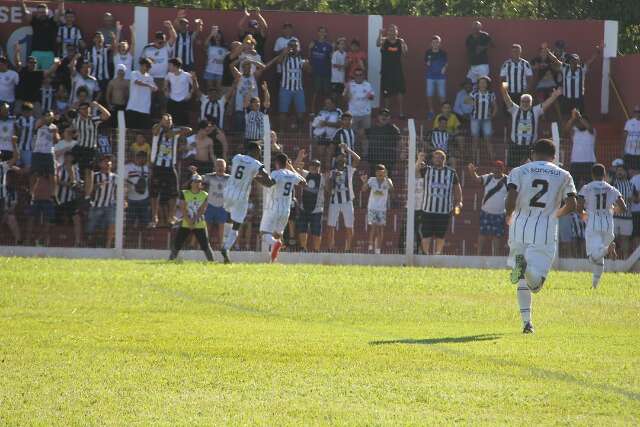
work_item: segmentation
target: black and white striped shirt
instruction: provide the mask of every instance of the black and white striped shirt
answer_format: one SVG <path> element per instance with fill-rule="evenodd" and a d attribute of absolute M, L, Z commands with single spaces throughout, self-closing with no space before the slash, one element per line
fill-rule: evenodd
<path fill-rule="evenodd" d="M 72 122 L 74 128 L 77 129 L 78 135 L 78 145 L 79 147 L 95 149 L 97 147 L 98 137 L 98 128 L 101 122 L 101 118 L 98 116 L 83 118 L 82 116 L 78 115 Z"/>
<path fill-rule="evenodd" d="M 302 83 L 303 77 L 303 66 L 306 61 L 301 56 L 286 56 L 282 64 L 282 69 L 281 88 L 292 91 L 298 91 L 303 89 Z"/>
<path fill-rule="evenodd" d="M 614 218 L 625 219 L 632 219 L 631 206 L 633 199 L 634 191 L 634 187 L 632 183 L 629 179 L 623 179 L 621 180 L 616 178 L 612 181 L 611 185 L 619 191 L 625 201 L 627 205 L 627 209 L 623 212 L 619 214 L 614 213 Z"/>
<path fill-rule="evenodd" d="M 4 162 L 0 161 L 0 200 L 5 200 L 3 199 L 7 198 L 8 192 L 6 188 L 6 177 L 7 173 L 10 168 L 8 162 Z M 5 204 L 5 208 L 6 210 L 6 206 Z"/>
<path fill-rule="evenodd" d="M 245 109 L 245 136 L 244 134 L 246 140 L 259 140 L 263 139 L 264 135 L 264 118 L 267 113 L 265 109 L 258 111 L 254 111 L 249 108 Z"/>
<path fill-rule="evenodd" d="M 20 116 L 17 120 L 16 124 L 18 129 L 18 146 L 21 151 L 31 151 L 33 147 L 33 143 L 35 132 L 35 126 L 36 120 L 34 116 Z"/>
<path fill-rule="evenodd" d="M 353 167 L 347 165 L 344 170 L 339 170 L 335 169 L 331 171 L 331 180 L 332 184 L 330 204 L 335 204 L 352 203 L 354 197 L 353 186 L 353 178 L 355 170 Z"/>
<path fill-rule="evenodd" d="M 581 99 L 584 95 L 586 74 L 587 72 L 587 66 L 585 65 L 578 66 L 574 71 L 569 64 L 563 64 L 561 72 L 562 78 L 563 96 L 570 99 Z"/>
<path fill-rule="evenodd" d="M 92 177 L 93 181 L 93 193 L 91 201 L 91 205 L 98 208 L 105 207 L 109 207 L 115 204 L 116 188 L 116 174 L 110 172 L 107 174 L 100 172 L 94 172 Z"/>
<path fill-rule="evenodd" d="M 71 165 L 71 172 L 62 164 L 58 169 L 58 183 L 59 183 L 57 195 L 58 202 L 62 204 L 74 201 L 79 197 L 74 187 L 62 184 L 71 184 L 72 182 L 79 183 L 81 179 L 78 165 Z"/>
<path fill-rule="evenodd" d="M 60 57 L 67 57 L 67 45 L 72 45 L 78 48 L 82 39 L 82 34 L 79 28 L 75 26 L 68 27 L 65 25 L 63 25 L 58 28 L 57 36 L 60 41 Z"/>
<path fill-rule="evenodd" d="M 214 122 L 218 128 L 223 129 L 225 109 L 226 103 L 226 96 L 222 96 L 222 97 L 215 101 L 211 101 L 206 95 L 202 95 L 201 99 L 200 120 L 210 120 Z"/>
<path fill-rule="evenodd" d="M 194 61 L 194 54 L 193 50 L 194 38 L 194 31 L 187 31 L 183 33 L 178 31 L 174 47 L 175 51 L 175 56 L 182 61 L 183 66 L 189 66 L 193 65 Z"/>
<path fill-rule="evenodd" d="M 351 150 L 355 150 L 356 135 L 355 131 L 351 128 L 339 128 L 334 135 L 333 142 L 336 146 L 336 151 L 334 155 L 336 156 L 340 154 L 340 144 L 344 143 Z M 350 153 L 347 157 L 347 162 L 350 166 L 352 159 Z"/>
<path fill-rule="evenodd" d="M 521 58 L 516 62 L 512 59 L 507 60 L 503 64 L 499 75 L 508 83 L 508 91 L 512 94 L 521 94 L 527 92 L 527 78 L 532 77 L 533 73 L 531 66 L 528 61 Z"/>
<path fill-rule="evenodd" d="M 43 112 L 48 111 L 54 111 L 54 98 L 55 92 L 53 87 L 40 87 L 41 97 L 41 109 Z"/>
<path fill-rule="evenodd" d="M 161 129 L 158 135 L 153 136 L 151 154 L 152 165 L 158 167 L 169 168 L 173 168 L 176 163 L 178 139 L 178 136 L 171 136 L 165 129 Z"/>
<path fill-rule="evenodd" d="M 5 119 L 0 119 L 0 150 L 13 151 L 13 145 L 14 137 L 16 133 L 15 128 L 16 128 L 15 119 L 10 116 Z"/>
<path fill-rule="evenodd" d="M 441 150 L 448 154 L 448 150 L 450 135 L 446 130 L 434 129 L 431 133 L 430 137 L 431 145 L 434 150 Z"/>
<path fill-rule="evenodd" d="M 422 205 L 422 211 L 435 214 L 449 214 L 453 208 L 453 191 L 454 187 L 458 182 L 458 178 L 457 173 L 453 169 L 446 166 L 441 168 L 437 168 L 432 166 L 428 166 L 423 170 L 424 184 L 424 197 Z"/>
<path fill-rule="evenodd" d="M 487 91 L 483 92 L 476 90 L 472 92 L 470 96 L 473 100 L 473 110 L 471 115 L 471 119 L 476 120 L 487 120 L 492 118 L 493 112 L 493 107 L 496 99 L 494 93 Z"/>
<path fill-rule="evenodd" d="M 509 111 L 512 117 L 511 130 L 511 138 L 512 142 L 518 145 L 530 145 L 537 139 L 537 130 L 540 117 L 543 113 L 542 107 L 538 104 L 526 111 L 522 110 L 519 106 L 513 103 L 510 107 Z"/>
<path fill-rule="evenodd" d="M 111 78 L 109 67 L 110 62 L 109 57 L 110 50 L 107 46 L 99 47 L 94 46 L 86 51 L 86 61 L 91 64 L 91 76 L 95 77 L 99 81 L 110 80 Z"/>

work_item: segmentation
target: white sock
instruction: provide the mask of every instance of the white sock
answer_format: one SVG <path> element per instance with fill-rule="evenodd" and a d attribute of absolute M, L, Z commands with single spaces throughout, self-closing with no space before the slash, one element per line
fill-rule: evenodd
<path fill-rule="evenodd" d="M 263 235 L 263 241 L 267 247 L 271 247 L 272 245 L 276 243 L 276 240 L 271 233 L 266 233 L 264 234 Z"/>
<path fill-rule="evenodd" d="M 223 249 L 228 250 L 230 250 L 233 246 L 238 236 L 239 232 L 236 230 L 230 229 L 227 233 L 225 237 L 224 246 L 223 244 Z"/>
<path fill-rule="evenodd" d="M 232 224 L 230 223 L 225 223 L 223 226 L 223 235 L 226 236 L 232 228 Z"/>
<path fill-rule="evenodd" d="M 597 287 L 604 271 L 604 258 L 595 259 L 591 256 L 592 264 L 592 271 L 593 275 L 592 280 L 592 284 L 594 288 L 598 288 Z"/>
<path fill-rule="evenodd" d="M 531 321 L 531 317 L 532 299 L 531 291 L 527 285 L 526 281 L 524 279 L 520 279 L 518 283 L 517 290 L 517 297 L 520 310 L 521 317 L 524 324 Z"/>

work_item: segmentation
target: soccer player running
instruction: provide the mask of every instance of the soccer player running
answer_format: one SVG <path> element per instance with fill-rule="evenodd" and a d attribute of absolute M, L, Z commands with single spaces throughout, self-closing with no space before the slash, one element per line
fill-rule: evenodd
<path fill-rule="evenodd" d="M 271 261 L 274 262 L 277 260 L 282 243 L 281 238 L 288 223 L 293 195 L 295 185 L 301 184 L 306 185 L 306 180 L 295 170 L 289 157 L 285 153 L 281 153 L 275 156 L 275 169 L 271 174 L 271 178 L 275 183 L 270 192 L 267 202 L 266 209 L 261 221 L 260 227 L 260 231 L 264 243 L 271 248 Z"/>
<path fill-rule="evenodd" d="M 604 270 L 604 259 L 614 248 L 614 224 L 613 211 L 614 207 L 621 211 L 626 211 L 626 204 L 620 192 L 605 181 L 606 173 L 605 165 L 595 164 L 592 168 L 592 175 L 593 181 L 583 186 L 580 190 L 578 196 L 578 213 L 584 213 L 585 209 L 588 216 L 585 233 L 587 257 L 592 265 L 592 288 L 597 288 Z"/>
<path fill-rule="evenodd" d="M 576 190 L 571 175 L 553 163 L 555 155 L 555 147 L 552 141 L 542 138 L 533 145 L 532 156 L 533 161 L 513 169 L 507 179 L 506 215 L 509 220 L 509 245 L 510 249 L 509 264 L 512 268 L 511 282 L 517 285 L 517 297 L 523 324 L 523 333 L 533 333 L 534 329 L 531 320 L 532 294 L 540 291 L 550 270 L 556 251 L 558 218 L 576 210 Z M 563 198 L 566 204 L 560 208 Z"/>
<path fill-rule="evenodd" d="M 261 156 L 261 148 L 259 144 L 255 142 L 249 142 L 246 146 L 246 150 L 247 154 L 238 154 L 234 156 L 232 160 L 230 177 L 224 190 L 224 208 L 229 214 L 229 218 L 232 225 L 231 229 L 227 231 L 221 252 L 225 264 L 230 263 L 228 252 L 233 246 L 238 236 L 241 227 L 246 217 L 249 205 L 249 198 L 254 178 L 263 186 L 270 187 L 276 184 L 264 170 L 264 165 L 258 160 Z"/>

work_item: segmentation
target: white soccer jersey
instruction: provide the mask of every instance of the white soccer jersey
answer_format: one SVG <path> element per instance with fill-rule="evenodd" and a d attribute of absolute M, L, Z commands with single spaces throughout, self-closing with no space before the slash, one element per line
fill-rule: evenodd
<path fill-rule="evenodd" d="M 368 202 L 368 210 L 385 211 L 387 210 L 389 194 L 390 191 L 393 186 L 392 182 L 389 178 L 385 178 L 381 183 L 375 176 L 368 179 L 367 184 L 370 190 Z"/>
<path fill-rule="evenodd" d="M 252 182 L 256 176 L 264 167 L 262 163 L 250 156 L 241 154 L 237 154 L 232 160 L 231 172 L 230 177 L 224 190 L 224 198 L 232 200 L 248 201 L 250 195 Z"/>
<path fill-rule="evenodd" d="M 509 241 L 519 243 L 547 245 L 557 240 L 557 228 L 558 220 L 556 213 L 565 197 L 569 195 L 575 195 L 576 191 L 571 174 L 552 163 L 544 161 L 535 161 L 513 169 L 508 177 L 508 186 L 515 186 L 518 194 L 509 230 Z"/>
<path fill-rule="evenodd" d="M 270 188 L 270 193 L 267 202 L 266 208 L 274 214 L 284 216 L 284 215 L 288 216 L 291 208 L 292 201 L 294 190 L 294 186 L 301 182 L 301 178 L 298 174 L 286 169 L 279 169 L 271 172 L 271 178 L 275 181 L 275 185 Z"/>
<path fill-rule="evenodd" d="M 229 179 L 229 175 L 225 174 L 221 176 L 214 173 L 204 175 L 204 181 L 208 188 L 208 203 L 213 206 L 218 207 L 223 207 L 224 201 L 224 190 Z"/>
<path fill-rule="evenodd" d="M 591 232 L 605 232 L 613 234 L 613 206 L 617 199 L 621 197 L 621 193 L 615 188 L 604 181 L 593 181 L 580 188 L 579 196 L 584 199 L 584 206 L 588 216 L 586 231 L 588 235 Z"/>

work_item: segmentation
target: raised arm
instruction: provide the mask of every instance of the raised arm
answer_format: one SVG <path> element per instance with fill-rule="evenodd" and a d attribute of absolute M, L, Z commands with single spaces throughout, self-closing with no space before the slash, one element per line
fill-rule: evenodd
<path fill-rule="evenodd" d="M 135 53 L 136 38 L 135 33 L 135 27 L 133 24 L 129 26 L 130 34 L 130 47 L 129 51 L 133 56 Z"/>
<path fill-rule="evenodd" d="M 339 145 L 347 154 L 351 155 L 352 159 L 353 167 L 357 167 L 361 159 L 359 155 L 348 147 L 347 144 L 343 143 Z"/>
<path fill-rule="evenodd" d="M 557 87 L 552 93 L 549 98 L 548 98 L 541 104 L 541 108 L 545 111 L 549 108 L 562 93 L 562 87 Z"/>
<path fill-rule="evenodd" d="M 227 160 L 229 151 L 229 146 L 225 133 L 221 130 L 219 130 L 217 134 L 217 140 L 221 143 L 222 147 L 222 158 Z"/>
<path fill-rule="evenodd" d="M 255 9 L 256 15 L 256 20 L 257 20 L 261 35 L 265 37 L 268 30 L 268 24 L 265 18 L 261 15 L 261 11 L 259 7 Z"/>
<path fill-rule="evenodd" d="M 516 105 L 512 100 L 508 92 L 508 84 L 507 82 L 503 82 L 500 86 L 500 91 L 503 99 L 507 107 L 507 110 L 511 110 L 512 107 Z"/>
<path fill-rule="evenodd" d="M 602 50 L 602 48 L 599 44 L 595 46 L 595 50 L 591 57 L 585 62 L 585 65 L 588 67 L 595 61 L 600 54 Z"/>
<path fill-rule="evenodd" d="M 164 20 L 164 25 L 167 30 L 169 34 L 169 39 L 168 37 L 167 44 L 172 47 L 173 47 L 177 38 L 177 34 L 173 25 L 170 20 L 166 20 L 165 22 Z"/>
<path fill-rule="evenodd" d="M 100 120 L 104 122 L 108 120 L 111 116 L 110 112 L 103 106 L 99 103 L 95 101 L 91 102 L 91 107 L 96 109 L 99 111 L 100 115 Z"/>
<path fill-rule="evenodd" d="M 477 175 L 477 168 L 473 163 L 469 163 L 467 166 L 469 173 L 469 174 L 473 181 L 477 183 L 481 183 L 482 181 L 481 177 Z"/>
<path fill-rule="evenodd" d="M 22 9 L 23 17 L 23 23 L 29 25 L 30 25 L 33 17 L 24 0 L 20 0 L 20 5 Z"/>
<path fill-rule="evenodd" d="M 22 50 L 21 45 L 18 41 L 14 46 L 14 62 L 16 66 L 16 67 L 19 71 L 21 69 L 23 65 L 21 56 Z"/>
<path fill-rule="evenodd" d="M 237 25 L 240 37 L 242 37 L 244 33 L 247 23 L 248 19 L 250 18 L 250 14 L 247 8 L 245 7 L 241 18 Z"/>
<path fill-rule="evenodd" d="M 261 87 L 262 85 L 263 97 L 263 105 L 265 109 L 269 109 L 271 105 L 270 93 L 269 90 L 268 85 L 266 81 L 263 81 Z"/>
<path fill-rule="evenodd" d="M 384 36 L 384 28 L 379 29 L 379 33 L 376 42 L 376 46 L 381 48 L 382 44 L 386 38 Z"/>

